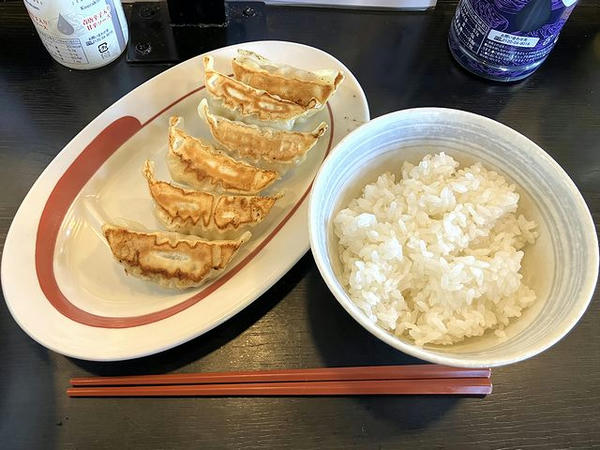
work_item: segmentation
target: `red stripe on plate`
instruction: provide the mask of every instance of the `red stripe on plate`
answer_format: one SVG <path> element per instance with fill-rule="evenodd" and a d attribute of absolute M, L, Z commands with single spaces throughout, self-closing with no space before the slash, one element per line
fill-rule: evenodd
<path fill-rule="evenodd" d="M 135 117 L 127 116 L 116 120 L 104 129 L 79 155 L 59 180 L 50 195 L 43 210 L 38 227 L 36 243 L 35 263 L 39 283 L 43 293 L 56 310 L 73 321 L 94 327 L 111 328 L 126 328 L 144 325 L 165 319 L 192 306 L 215 291 L 233 277 L 255 257 L 275 236 L 293 215 L 306 198 L 312 186 L 312 182 L 304 194 L 272 232 L 247 256 L 229 271 L 195 295 L 166 309 L 143 315 L 127 317 L 111 317 L 92 314 L 74 305 L 61 291 L 56 280 L 53 267 L 55 246 L 60 227 L 71 204 L 87 182 L 110 156 L 135 134 L 167 110 L 191 95 L 201 90 L 203 86 L 189 93 L 167 106 L 142 124 Z M 330 120 L 330 136 L 325 156 L 330 152 L 334 133 L 334 122 L 331 107 L 327 104 Z"/>

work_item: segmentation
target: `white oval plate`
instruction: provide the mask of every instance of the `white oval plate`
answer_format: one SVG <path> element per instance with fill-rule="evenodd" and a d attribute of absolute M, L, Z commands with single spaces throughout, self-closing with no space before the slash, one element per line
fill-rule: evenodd
<path fill-rule="evenodd" d="M 346 78 L 325 109 L 296 128 L 309 131 L 324 119 L 330 127 L 302 165 L 290 171 L 265 193 L 281 192 L 285 194 L 265 221 L 255 228 L 251 241 L 242 248 L 226 272 L 212 282 L 197 289 L 178 291 L 164 289 L 152 283 L 126 276 L 122 268 L 114 259 L 100 231 L 101 223 L 123 219 L 136 222 L 150 229 L 162 229 L 153 212 L 153 204 L 140 170 L 145 159 L 156 160 L 158 179 L 170 179 L 166 166 L 168 116 L 183 116 L 185 131 L 211 140 L 207 127 L 196 111 L 199 101 L 206 95 L 202 85 L 204 77 L 200 55 L 165 71 L 134 90 L 107 109 L 79 133 L 56 157 L 37 180 L 24 200 L 11 225 L 3 252 L 1 274 L 3 292 L 10 312 L 23 330 L 42 345 L 65 355 L 88 360 L 105 361 L 135 358 L 169 349 L 202 334 L 228 319 L 255 300 L 288 271 L 309 248 L 306 198 L 318 169 L 327 152 L 349 132 L 369 119 L 368 105 L 362 88 L 347 68 L 331 55 L 311 47 L 289 42 L 263 41 L 236 45 L 213 51 L 217 70 L 229 73 L 231 60 L 239 47 L 255 51 L 273 60 L 310 69 L 335 68 L 343 70 Z"/>

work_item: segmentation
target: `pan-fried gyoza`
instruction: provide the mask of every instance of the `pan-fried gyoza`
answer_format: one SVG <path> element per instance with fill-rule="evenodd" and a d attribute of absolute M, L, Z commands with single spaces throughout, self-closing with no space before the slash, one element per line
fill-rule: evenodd
<path fill-rule="evenodd" d="M 114 256 L 124 267 L 126 273 L 135 277 L 153 281 L 165 287 L 182 289 L 199 286 L 222 271 L 230 262 L 239 249 L 252 235 L 248 232 L 244 233 L 241 237 L 235 240 L 228 240 L 208 241 L 196 236 L 185 235 L 169 232 L 143 232 L 107 224 L 101 228 Z"/>
<path fill-rule="evenodd" d="M 196 235 L 211 239 L 232 239 L 260 223 L 269 213 L 275 203 L 282 195 L 277 195 L 268 197 L 218 194 L 207 192 L 184 189 L 167 182 L 156 180 L 154 176 L 154 162 L 146 161 L 143 171 L 148 183 L 149 190 L 155 204 L 156 215 L 168 230 L 186 234 Z"/>
<path fill-rule="evenodd" d="M 219 114 L 234 120 L 239 120 L 249 123 L 260 124 L 281 129 L 291 129 L 296 121 L 310 116 L 318 110 L 304 107 L 293 102 L 279 98 L 262 89 L 257 89 L 238 80 L 218 72 L 214 68 L 214 61 L 211 56 L 204 57 L 205 81 L 206 88 L 211 96 L 211 107 Z"/>
<path fill-rule="evenodd" d="M 234 159 L 218 151 L 208 143 L 188 135 L 181 129 L 182 119 L 173 116 L 170 120 L 169 137 L 169 149 L 167 159 L 169 170 L 173 179 L 178 182 L 189 185 L 197 189 L 218 192 L 226 192 L 246 194 L 256 194 L 271 185 L 279 176 L 277 172 L 270 170 L 264 170 L 249 164 Z"/>
<path fill-rule="evenodd" d="M 267 127 L 261 127 L 231 120 L 211 113 L 207 101 L 203 98 L 198 108 L 199 114 L 206 120 L 212 135 L 216 141 L 229 151 L 234 153 L 241 158 L 262 167 L 274 169 L 281 171 L 293 166 L 303 161 L 308 151 L 316 144 L 318 140 L 327 130 L 327 123 L 321 122 L 313 131 L 303 132 L 279 130 Z"/>
<path fill-rule="evenodd" d="M 343 72 L 336 70 L 319 70 L 311 72 L 284 64 L 277 64 L 253 52 L 239 49 L 237 57 L 233 59 L 232 65 L 235 78 L 257 89 L 261 89 L 307 108 L 321 108 L 335 92 L 344 79 Z"/>

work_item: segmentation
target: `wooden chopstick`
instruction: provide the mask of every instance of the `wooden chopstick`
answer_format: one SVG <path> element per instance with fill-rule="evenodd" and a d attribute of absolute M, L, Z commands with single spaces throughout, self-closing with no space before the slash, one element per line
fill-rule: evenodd
<path fill-rule="evenodd" d="M 85 387 L 76 387 L 67 389 L 67 394 L 71 397 L 159 397 L 192 396 L 212 397 L 225 396 L 328 396 L 351 395 L 486 395 L 492 393 L 492 386 L 490 378 L 469 378 L 435 379 L 426 379 L 335 381 L 289 382 L 245 383 L 215 384 L 135 386 Z"/>
<path fill-rule="evenodd" d="M 491 374 L 491 369 L 463 369 L 431 364 L 419 364 L 421 365 L 370 366 L 329 368 L 270 370 L 262 371 L 250 371 L 174 374 L 109 377 L 92 377 L 72 378 L 70 382 L 72 386 L 133 386 L 156 385 L 205 384 L 285 382 L 351 381 L 382 380 L 415 380 L 465 378 L 489 378 Z"/>

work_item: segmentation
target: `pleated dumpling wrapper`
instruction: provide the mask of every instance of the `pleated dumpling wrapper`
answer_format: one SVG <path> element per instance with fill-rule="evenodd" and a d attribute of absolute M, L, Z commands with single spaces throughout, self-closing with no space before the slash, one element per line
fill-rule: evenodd
<path fill-rule="evenodd" d="M 318 140 L 326 131 L 328 127 L 325 122 L 320 123 L 312 132 L 300 132 L 283 130 L 246 124 L 238 121 L 232 121 L 228 119 L 211 113 L 207 102 L 204 98 L 199 104 L 198 113 L 207 123 L 214 139 L 225 148 L 241 158 L 261 167 L 277 170 L 281 172 L 302 162 L 310 149 L 314 147 Z"/>
<path fill-rule="evenodd" d="M 233 239 L 263 221 L 281 195 L 269 197 L 233 195 L 217 195 L 207 192 L 189 190 L 174 186 L 168 182 L 156 180 L 154 174 L 154 163 L 147 160 L 144 166 L 143 173 L 148 182 L 149 190 L 155 204 L 156 215 L 168 230 L 186 234 L 191 234 L 210 239 Z"/>
<path fill-rule="evenodd" d="M 230 263 L 242 244 L 249 240 L 251 236 L 250 232 L 246 232 L 236 240 L 207 241 L 199 237 L 169 232 L 149 232 L 135 231 L 127 228 L 106 224 L 101 228 L 114 256 L 124 267 L 127 274 L 139 278 L 155 282 L 164 287 L 182 289 L 199 286 L 208 280 L 215 277 Z"/>
<path fill-rule="evenodd" d="M 280 176 L 277 172 L 270 170 L 264 170 L 249 164 L 234 159 L 216 150 L 210 144 L 188 135 L 179 127 L 183 125 L 183 118 L 171 117 L 169 131 L 169 148 L 167 158 L 168 167 L 172 177 L 175 181 L 192 186 L 197 189 L 215 192 L 226 192 L 246 194 L 256 194 L 271 185 Z"/>
<path fill-rule="evenodd" d="M 344 74 L 337 70 L 326 70 L 308 71 L 283 64 L 277 64 L 253 52 L 240 49 L 237 57 L 233 59 L 232 65 L 235 78 L 255 88 L 268 90 L 268 92 L 307 108 L 322 108 L 344 80 Z"/>
<path fill-rule="evenodd" d="M 204 64 L 206 88 L 210 95 L 211 106 L 214 111 L 230 119 L 282 129 L 291 129 L 297 121 L 308 117 L 318 110 L 307 108 L 293 102 L 279 98 L 262 89 L 257 89 L 234 78 L 225 75 L 215 70 L 213 57 L 206 55 L 203 59 Z"/>

